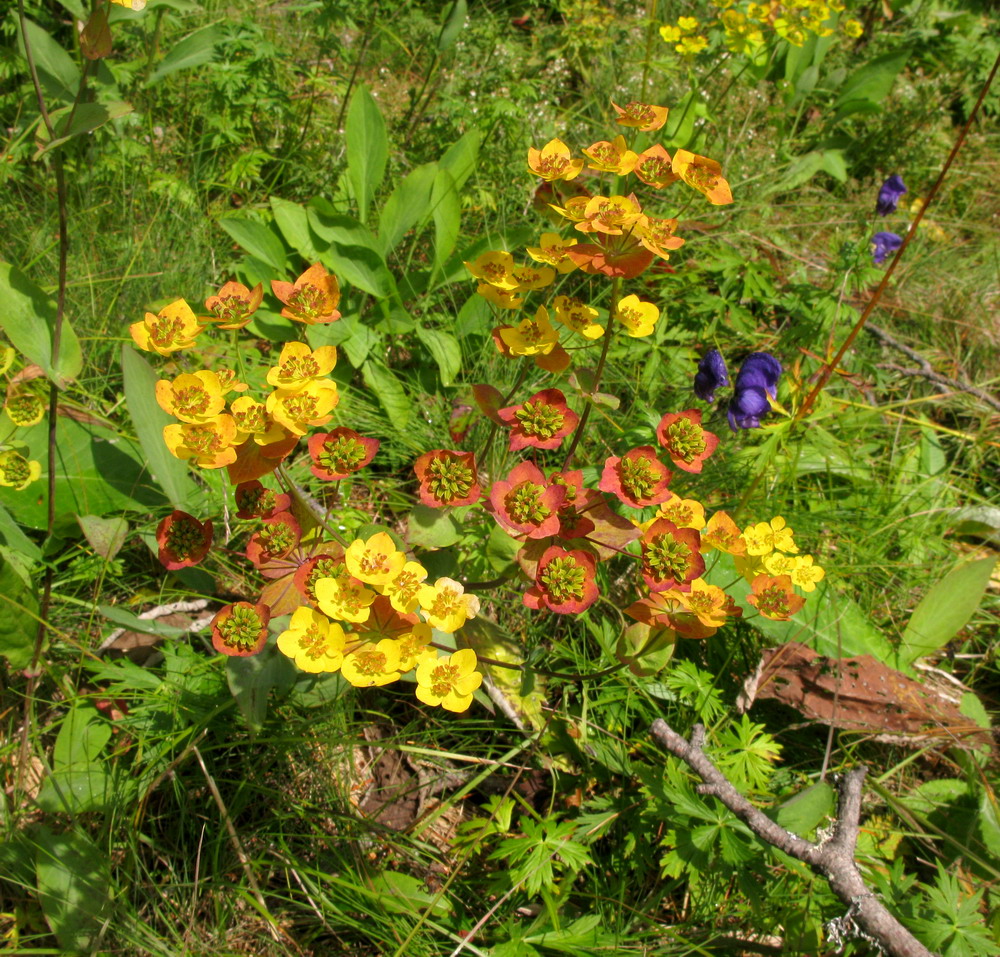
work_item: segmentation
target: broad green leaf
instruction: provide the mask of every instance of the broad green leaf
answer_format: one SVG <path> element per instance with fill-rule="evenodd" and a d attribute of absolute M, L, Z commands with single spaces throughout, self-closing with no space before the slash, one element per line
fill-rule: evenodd
<path fill-rule="evenodd" d="M 3 304 L 0 314 L 0 326 L 6 333 L 12 346 L 31 362 L 39 366 L 58 388 L 65 389 L 71 380 L 77 376 L 82 368 L 82 355 L 79 342 L 67 317 L 63 317 L 59 355 L 54 363 L 52 355 L 52 336 L 55 326 L 56 308 L 51 299 L 19 270 L 9 263 L 0 263 L 0 300 Z"/>
<path fill-rule="evenodd" d="M 66 50 L 41 27 L 30 20 L 25 19 L 26 38 L 39 74 L 39 78 L 47 97 L 61 100 L 71 103 L 75 100 L 81 79 L 81 71 Z M 19 52 L 24 56 L 24 38 L 18 32 Z M 37 110 L 37 104 L 32 107 Z"/>
<path fill-rule="evenodd" d="M 101 616 L 131 631 L 168 638 L 178 638 L 188 634 L 189 630 L 166 624 L 156 619 L 145 619 L 119 606 L 101 605 L 96 609 Z"/>
<path fill-rule="evenodd" d="M 38 149 L 34 157 L 35 160 L 39 159 L 42 155 L 59 146 L 76 136 L 89 133 L 110 121 L 121 117 L 133 111 L 133 107 L 125 102 L 116 101 L 108 103 L 84 103 L 74 107 L 65 107 L 51 115 L 57 137 Z M 71 114 L 72 118 L 69 129 L 64 129 L 64 122 Z"/>
<path fill-rule="evenodd" d="M 0 505 L 0 545 L 16 556 L 16 560 L 23 564 L 31 564 L 42 558 L 42 551 L 33 541 L 26 536 L 19 525 L 5 506 Z"/>
<path fill-rule="evenodd" d="M 446 170 L 451 174 L 456 190 L 460 191 L 476 168 L 483 134 L 477 129 L 473 128 L 469 130 L 445 151 L 438 163 L 439 167 Z"/>
<path fill-rule="evenodd" d="M 31 662 L 34 643 L 38 628 L 38 601 L 33 589 L 10 562 L 0 556 L 0 653 L 8 662 L 12 669 L 26 668 Z"/>
<path fill-rule="evenodd" d="M 437 53 L 443 53 L 452 47 L 457 39 L 458 35 L 464 26 L 467 15 L 467 0 L 453 0 L 442 27 L 437 43 Z"/>
<path fill-rule="evenodd" d="M 157 375 L 149 364 L 135 349 L 125 344 L 122 351 L 122 366 L 126 404 L 135 427 L 151 477 L 163 490 L 168 500 L 178 509 L 189 511 L 201 496 L 200 490 L 190 473 L 188 465 L 170 453 L 163 441 L 163 427 L 173 422 L 173 418 L 160 407 L 155 398 L 155 386 Z"/>
<path fill-rule="evenodd" d="M 107 771 L 100 759 L 112 733 L 110 723 L 102 718 L 96 709 L 90 704 L 77 704 L 69 710 L 61 726 L 53 749 L 52 774 L 46 778 L 37 798 L 38 806 L 49 812 L 78 813 L 100 810 L 107 806 L 112 796 L 112 783 Z"/>
<path fill-rule="evenodd" d="M 449 333 L 440 330 L 418 326 L 416 330 L 418 337 L 431 354 L 438 365 L 442 386 L 450 386 L 461 369 L 462 359 L 461 349 L 456 338 Z"/>
<path fill-rule="evenodd" d="M 443 267 L 454 250 L 461 227 L 461 207 L 460 200 L 453 177 L 447 169 L 441 168 L 437 174 L 433 185 L 431 201 L 435 235 L 434 253 L 432 268 L 432 277 L 436 276 Z"/>
<path fill-rule="evenodd" d="M 461 536 L 461 529 L 450 510 L 433 508 L 418 503 L 409 513 L 407 521 L 407 537 L 411 545 L 429 549 L 446 548 L 456 543 Z"/>
<path fill-rule="evenodd" d="M 57 834 L 45 826 L 39 826 L 33 835 L 37 843 L 35 863 L 38 898 L 44 917 L 64 952 L 77 953 L 87 951 L 111 908 L 110 873 L 107 855 L 80 828 Z"/>
<path fill-rule="evenodd" d="M 338 211 L 325 199 L 317 197 L 308 202 L 307 211 L 309 224 L 317 236 L 329 243 L 336 242 L 342 245 L 360 245 L 379 252 L 381 247 L 379 242 L 369 228 L 350 215 Z"/>
<path fill-rule="evenodd" d="M 215 47 L 226 40 L 226 36 L 222 28 L 217 24 L 210 24 L 193 32 L 177 43 L 166 55 L 149 78 L 146 85 L 151 86 L 168 76 L 180 70 L 200 66 L 213 60 L 215 56 Z"/>
<path fill-rule="evenodd" d="M 912 52 L 912 47 L 904 46 L 898 49 L 874 58 L 850 75 L 844 83 L 833 106 L 836 121 L 856 112 L 870 112 L 877 109 L 879 104 L 887 97 L 897 76 L 902 70 Z"/>
<path fill-rule="evenodd" d="M 342 341 L 341 347 L 351 365 L 355 368 L 360 368 L 371 351 L 379 341 L 379 337 L 373 330 L 356 320 L 352 333 Z"/>
<path fill-rule="evenodd" d="M 824 819 L 835 814 L 835 791 L 827 782 L 820 782 L 805 789 L 787 800 L 777 808 L 774 817 L 777 823 L 801 837 L 807 837 Z"/>
<path fill-rule="evenodd" d="M 848 173 L 843 151 L 838 149 L 828 149 L 823 151 L 822 157 L 823 159 L 822 170 L 839 182 L 844 183 L 847 179 Z"/>
<path fill-rule="evenodd" d="M 259 655 L 247 657 L 229 657 L 226 662 L 226 671 L 229 687 L 250 729 L 257 732 L 262 727 L 266 717 L 269 694 L 272 688 L 287 690 L 293 685 L 299 674 L 291 660 L 279 651 L 273 640 L 269 640 L 268 644 Z"/>
<path fill-rule="evenodd" d="M 387 870 L 379 873 L 370 883 L 370 891 L 377 895 L 379 909 L 387 913 L 418 915 L 429 912 L 438 917 L 444 917 L 452 913 L 453 909 L 451 902 L 441 892 L 428 892 L 424 881 L 417 877 L 399 872 Z"/>
<path fill-rule="evenodd" d="M 378 234 L 382 252 L 387 256 L 416 224 L 430 216 L 431 192 L 438 167 L 436 163 L 428 163 L 415 168 L 398 184 L 385 203 L 379 217 Z"/>
<path fill-rule="evenodd" d="M 385 122 L 377 103 L 364 85 L 359 85 L 352 97 L 346 120 L 347 177 L 353 191 L 361 223 L 366 223 L 371 202 L 383 179 L 388 156 L 388 145 Z"/>
<path fill-rule="evenodd" d="M 365 362 L 362 368 L 363 377 L 367 387 L 378 399 L 394 427 L 402 431 L 408 427 L 412 414 L 412 404 L 405 389 L 393 372 L 381 362 L 371 359 Z"/>
<path fill-rule="evenodd" d="M 307 209 L 303 205 L 291 202 L 272 196 L 270 202 L 275 221 L 286 243 L 294 249 L 310 264 L 318 261 L 321 256 L 315 244 L 315 238 L 310 229 Z"/>
<path fill-rule="evenodd" d="M 77 516 L 77 521 L 81 528 L 87 541 L 98 555 L 108 560 L 113 559 L 123 546 L 127 536 L 129 528 L 127 520 L 121 516 L 106 518 L 90 515 L 86 516 Z"/>
<path fill-rule="evenodd" d="M 379 251 L 366 246 L 356 245 L 345 245 L 335 242 L 320 254 L 320 261 L 336 274 L 339 280 L 381 299 L 389 298 L 395 295 L 395 283 Z"/>
<path fill-rule="evenodd" d="M 273 230 L 262 224 L 251 220 L 232 217 L 223 217 L 218 220 L 218 224 L 249 254 L 274 269 L 279 276 L 284 276 L 286 255 L 283 243 Z"/>
<path fill-rule="evenodd" d="M 896 668 L 904 669 L 918 658 L 935 653 L 947 644 L 969 620 L 980 604 L 996 563 L 996 558 L 987 558 L 965 563 L 954 568 L 930 589 L 915 609 L 903 634 L 897 654 Z"/>
<path fill-rule="evenodd" d="M 841 595 L 828 577 L 819 583 L 814 592 L 807 594 L 805 606 L 788 621 L 775 621 L 756 614 L 748 622 L 774 644 L 783 644 L 790 641 L 801 642 L 821 654 L 833 658 L 845 658 L 868 654 L 882 663 L 892 663 L 894 650 L 888 640 L 847 593 Z M 752 588 L 737 572 L 731 555 L 720 554 L 704 578 L 710 583 L 724 588 L 748 614 L 754 609 L 745 599 Z"/>

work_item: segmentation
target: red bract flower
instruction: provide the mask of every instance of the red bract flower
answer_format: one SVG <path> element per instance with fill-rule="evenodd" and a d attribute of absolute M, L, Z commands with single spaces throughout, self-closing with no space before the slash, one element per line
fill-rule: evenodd
<path fill-rule="evenodd" d="M 794 593 L 790 576 L 786 575 L 776 576 L 759 575 L 753 580 L 751 593 L 747 595 L 747 601 L 758 609 L 761 615 L 770 619 L 781 621 L 787 620 L 804 606 L 805 599 Z"/>
<path fill-rule="evenodd" d="M 650 526 L 641 538 L 642 572 L 643 577 L 651 592 L 659 592 L 674 588 L 683 591 L 690 590 L 690 583 L 705 571 L 705 563 L 700 553 L 700 537 L 698 532 L 692 529 L 679 529 L 669 520 L 659 519 Z"/>
<path fill-rule="evenodd" d="M 241 483 L 235 488 L 235 499 L 237 507 L 236 517 L 245 520 L 268 518 L 277 513 L 288 510 L 291 504 L 290 496 L 284 493 L 279 493 L 267 488 L 258 480 L 254 480 Z"/>
<path fill-rule="evenodd" d="M 680 413 L 669 413 L 663 416 L 657 430 L 657 439 L 678 468 L 690 472 L 701 472 L 704 460 L 711 455 L 718 445 L 719 440 L 716 435 L 703 429 L 701 425 L 702 412 L 698 410 L 688 410 Z"/>
<path fill-rule="evenodd" d="M 489 508 L 498 522 L 508 530 L 525 535 L 529 538 L 542 538 L 555 535 L 559 531 L 560 522 L 558 510 L 566 499 L 566 488 L 558 484 L 549 485 L 540 470 L 528 461 L 513 468 L 506 479 L 495 482 L 490 491 Z"/>
<path fill-rule="evenodd" d="M 270 607 L 262 602 L 255 605 L 245 601 L 228 604 L 217 613 L 212 622 L 212 643 L 216 650 L 223 655 L 246 657 L 256 655 L 262 651 L 266 643 L 270 616 Z"/>
<path fill-rule="evenodd" d="M 588 608 L 598 598 L 599 590 L 595 582 L 596 564 L 592 556 L 581 550 L 568 551 L 558 546 L 551 546 L 543 554 L 538 564 L 535 583 L 523 596 L 525 606 L 537 610 L 543 607 L 560 614 L 577 614 Z"/>
<path fill-rule="evenodd" d="M 312 606 L 316 605 L 315 585 L 318 580 L 325 578 L 336 578 L 345 571 L 343 555 L 321 554 L 313 557 L 302 563 L 295 571 L 293 581 L 294 586 Z"/>
<path fill-rule="evenodd" d="M 261 303 L 263 296 L 263 287 L 260 282 L 251 290 L 240 283 L 231 281 L 226 283 L 219 289 L 218 294 L 210 297 L 205 301 L 205 306 L 212 314 L 210 318 L 222 330 L 238 330 L 246 326 Z"/>
<path fill-rule="evenodd" d="M 684 637 L 698 639 L 709 637 L 716 632 L 717 628 L 703 624 L 696 615 L 689 613 L 678 597 L 679 592 L 674 591 L 654 593 L 634 603 L 625 609 L 625 614 L 647 625 L 669 628 Z"/>
<path fill-rule="evenodd" d="M 669 497 L 668 485 L 673 473 L 656 457 L 653 446 L 642 446 L 630 450 L 622 457 L 611 456 L 606 460 L 599 487 L 603 491 L 615 494 L 624 504 L 637 508 L 657 504 Z"/>
<path fill-rule="evenodd" d="M 630 279 L 639 276 L 653 262 L 654 254 L 636 243 L 625 245 L 621 249 L 615 241 L 619 237 L 612 237 L 607 241 L 607 246 L 588 243 L 582 243 L 566 248 L 566 253 L 575 264 L 584 272 L 590 274 L 599 274 Z"/>
<path fill-rule="evenodd" d="M 394 609 L 389 598 L 383 595 L 377 595 L 371 605 L 368 618 L 362 623 L 355 624 L 353 633 L 360 640 L 375 643 L 386 638 L 397 639 L 413 631 L 414 626 L 419 624 L 421 620 L 418 615 L 401 613 Z"/>
<path fill-rule="evenodd" d="M 345 427 L 338 427 L 330 432 L 313 434 L 308 441 L 309 454 L 313 462 L 311 469 L 312 473 L 319 478 L 330 481 L 342 479 L 361 469 L 371 462 L 381 443 L 376 439 L 363 437 L 353 430 Z"/>
<path fill-rule="evenodd" d="M 283 511 L 263 520 L 263 528 L 252 535 L 246 550 L 246 556 L 255 566 L 259 567 L 287 555 L 298 544 L 301 534 L 300 525 L 291 512 Z"/>
<path fill-rule="evenodd" d="M 158 558 L 167 570 L 175 570 L 195 565 L 205 557 L 211 546 L 213 538 L 213 529 L 211 520 L 202 523 L 186 512 L 175 510 L 158 524 L 156 538 L 159 547 Z"/>
<path fill-rule="evenodd" d="M 481 495 L 473 453 L 436 449 L 423 454 L 414 462 L 414 471 L 420 483 L 419 496 L 424 504 L 434 508 L 468 505 L 477 502 Z"/>
<path fill-rule="evenodd" d="M 544 449 L 557 449 L 563 438 L 575 429 L 579 419 L 578 415 L 568 408 L 564 394 L 559 389 L 546 389 L 535 394 L 522 404 L 500 409 L 498 415 L 511 429 L 509 449 L 514 451 L 529 447 Z"/>
<path fill-rule="evenodd" d="M 311 266 L 292 283 L 272 279 L 271 286 L 273 294 L 284 304 L 281 315 L 295 321 L 304 323 L 308 325 L 333 322 L 341 318 L 341 313 L 336 309 L 340 299 L 339 285 L 335 276 L 329 273 L 322 264 L 316 263 Z"/>
<path fill-rule="evenodd" d="M 587 537 L 594 529 L 596 524 L 584 513 L 590 508 L 605 500 L 597 490 L 585 488 L 583 484 L 583 474 L 581 469 L 563 472 L 553 472 L 549 477 L 549 485 L 561 485 L 565 490 L 565 499 L 558 511 L 561 526 L 556 534 L 560 538 L 567 540 Z"/>

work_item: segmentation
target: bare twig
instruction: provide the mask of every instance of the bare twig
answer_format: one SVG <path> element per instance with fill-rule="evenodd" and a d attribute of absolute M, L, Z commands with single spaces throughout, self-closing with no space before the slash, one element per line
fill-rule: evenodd
<path fill-rule="evenodd" d="M 839 782 L 839 807 L 831 838 L 816 845 L 787 831 L 750 803 L 712 763 L 700 746 L 704 732 L 700 726 L 695 726 L 690 743 L 659 718 L 651 726 L 651 735 L 668 751 L 685 762 L 705 783 L 699 789 L 700 793 L 712 794 L 749 826 L 757 837 L 809 866 L 813 871 L 827 879 L 832 889 L 848 909 L 845 916 L 827 924 L 827 933 L 838 942 L 850 936 L 865 936 L 892 957 L 932 957 L 931 953 L 891 914 L 865 884 L 854 857 L 859 828 L 863 781 L 868 770 L 862 766 L 842 776 Z"/>

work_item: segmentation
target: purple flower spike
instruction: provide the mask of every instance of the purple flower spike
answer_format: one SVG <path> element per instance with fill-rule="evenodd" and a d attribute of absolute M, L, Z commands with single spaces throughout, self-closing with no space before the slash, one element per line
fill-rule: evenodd
<path fill-rule="evenodd" d="M 872 250 L 873 260 L 875 264 L 882 264 L 888 255 L 895 252 L 902 244 L 903 240 L 900 236 L 892 232 L 878 232 L 872 238 Z"/>
<path fill-rule="evenodd" d="M 774 399 L 776 397 L 778 380 L 782 371 L 781 363 L 769 353 L 757 352 L 749 355 L 744 361 L 737 375 L 734 389 L 738 391 L 751 387 L 761 388 Z"/>
<path fill-rule="evenodd" d="M 876 211 L 879 216 L 885 216 L 895 211 L 901 197 L 908 191 L 901 177 L 897 174 L 893 174 L 882 184 L 877 198 Z"/>
<path fill-rule="evenodd" d="M 711 348 L 700 361 L 694 380 L 694 391 L 697 397 L 709 403 L 715 402 L 715 390 L 721 387 L 728 386 L 730 382 L 726 365 L 724 359 L 719 350 Z"/>
<path fill-rule="evenodd" d="M 757 386 L 750 386 L 742 390 L 734 392 L 728 410 L 728 418 L 732 431 L 760 427 L 760 417 L 770 411 L 770 406 L 764 389 Z"/>

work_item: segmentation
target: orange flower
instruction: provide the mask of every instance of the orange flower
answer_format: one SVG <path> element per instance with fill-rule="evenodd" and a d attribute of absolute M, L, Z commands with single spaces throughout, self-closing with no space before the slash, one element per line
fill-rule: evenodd
<path fill-rule="evenodd" d="M 674 182 L 679 178 L 672 168 L 672 161 L 668 152 L 660 145 L 654 145 L 638 155 L 633 172 L 642 182 L 657 189 L 661 189 Z"/>
<path fill-rule="evenodd" d="M 612 141 L 599 141 L 581 151 L 593 161 L 588 164 L 589 168 L 618 175 L 625 175 L 632 171 L 638 158 L 636 153 L 628 149 L 624 137 L 620 134 Z"/>
<path fill-rule="evenodd" d="M 309 325 L 334 322 L 342 317 L 337 308 L 340 298 L 339 284 L 335 276 L 329 273 L 322 264 L 316 263 L 311 266 L 292 283 L 272 279 L 271 286 L 274 295 L 286 305 L 281 311 L 281 315 L 294 321 Z"/>
<path fill-rule="evenodd" d="M 213 371 L 201 370 L 192 374 L 182 374 L 172 381 L 159 379 L 155 387 L 155 397 L 161 408 L 182 421 L 192 423 L 204 422 L 215 418 L 226 406 L 218 376 Z"/>
<path fill-rule="evenodd" d="M 566 247 L 575 244 L 575 239 L 564 239 L 554 232 L 547 232 L 542 234 L 539 247 L 529 247 L 525 250 L 533 260 L 554 267 L 559 273 L 566 274 L 577 267 L 566 254 Z"/>
<path fill-rule="evenodd" d="M 691 187 L 704 194 L 712 205 L 725 205 L 733 202 L 733 198 L 728 182 L 721 176 L 721 166 L 718 162 L 682 149 L 675 151 L 672 162 L 672 171 Z"/>
<path fill-rule="evenodd" d="M 656 106 L 635 101 L 628 102 L 624 108 L 611 101 L 611 105 L 617 114 L 617 123 L 622 126 L 636 129 L 643 132 L 651 132 L 659 129 L 665 124 L 669 111 L 666 107 Z"/>
<path fill-rule="evenodd" d="M 775 576 L 759 575 L 753 580 L 751 593 L 747 597 L 747 601 L 754 605 L 763 617 L 780 621 L 787 620 L 805 605 L 805 599 L 793 592 L 791 578 L 787 575 Z"/>
<path fill-rule="evenodd" d="M 278 389 L 267 397 L 265 406 L 274 421 L 296 435 L 304 435 L 310 427 L 324 425 L 331 420 L 333 410 L 340 401 L 336 384 L 328 379 L 310 381 L 305 387 L 293 392 L 282 389 Z"/>
<path fill-rule="evenodd" d="M 163 430 L 164 441 L 171 453 L 180 459 L 189 460 L 202 467 L 209 468 L 221 468 L 235 461 L 237 454 L 234 446 L 237 439 L 237 430 L 235 422 L 231 416 L 222 414 L 207 422 L 194 424 L 188 423 L 166 425 Z"/>
<path fill-rule="evenodd" d="M 208 298 L 205 303 L 205 307 L 213 315 L 205 317 L 217 324 L 217 328 L 224 330 L 237 330 L 245 327 L 261 304 L 263 296 L 263 287 L 260 282 L 251 290 L 241 283 L 231 281 L 224 284 L 216 295 Z"/>
<path fill-rule="evenodd" d="M 732 518 L 724 511 L 719 511 L 713 514 L 706 527 L 702 536 L 702 543 L 705 550 L 713 548 L 735 556 L 745 556 L 747 546 L 741 531 Z"/>
<path fill-rule="evenodd" d="M 169 570 L 176 570 L 198 564 L 207 554 L 213 541 L 213 526 L 210 520 L 202 523 L 186 512 L 175 510 L 160 522 L 156 531 L 156 540 L 159 546 L 158 557 L 162 565 Z"/>

